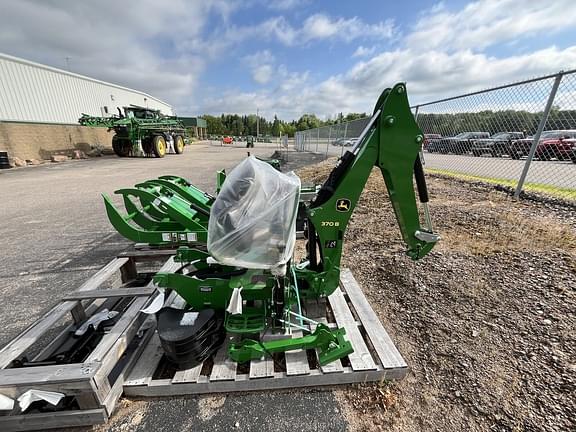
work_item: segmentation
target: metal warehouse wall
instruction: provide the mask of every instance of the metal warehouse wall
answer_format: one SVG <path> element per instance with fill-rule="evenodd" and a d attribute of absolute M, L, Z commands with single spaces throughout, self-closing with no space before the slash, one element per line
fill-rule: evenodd
<path fill-rule="evenodd" d="M 105 115 L 105 106 L 110 115 L 118 113 L 116 108 L 133 104 L 161 110 L 164 114 L 172 115 L 173 111 L 171 106 L 145 93 L 97 80 L 91 78 L 6 55 L 0 53 L 0 121 L 9 121 L 43 123 L 76 124 L 81 113 L 93 115 Z"/>

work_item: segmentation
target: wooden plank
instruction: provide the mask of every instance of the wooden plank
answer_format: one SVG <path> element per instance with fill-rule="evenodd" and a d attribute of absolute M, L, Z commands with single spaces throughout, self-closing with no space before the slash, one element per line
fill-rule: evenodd
<path fill-rule="evenodd" d="M 310 300 L 307 301 L 304 306 L 306 312 L 306 316 L 312 319 L 317 321 L 321 318 L 326 318 L 326 301 L 323 297 L 322 299 Z"/>
<path fill-rule="evenodd" d="M 210 381 L 235 380 L 237 363 L 229 358 L 228 351 L 229 344 L 231 343 L 234 338 L 227 337 L 222 345 L 214 357 L 214 364 L 209 379 Z"/>
<path fill-rule="evenodd" d="M 341 284 L 348 294 L 351 302 L 353 305 L 384 368 L 407 368 L 407 365 L 380 321 L 368 302 L 361 289 L 349 269 L 344 269 L 341 273 Z"/>
<path fill-rule="evenodd" d="M 134 351 L 130 353 L 130 357 L 113 384 L 110 391 L 104 400 L 103 405 L 105 406 L 108 416 L 111 416 L 116 406 L 116 404 L 120 398 L 123 392 L 123 386 L 126 379 L 130 373 L 155 332 L 153 329 L 149 329 L 143 336 L 139 343 L 138 347 Z"/>
<path fill-rule="evenodd" d="M 83 322 L 87 319 L 87 316 L 86 311 L 81 302 L 78 302 L 71 311 L 71 314 L 73 318 L 74 323 L 79 324 Z"/>
<path fill-rule="evenodd" d="M 250 366 L 249 377 L 252 379 L 272 377 L 274 376 L 274 361 L 267 355 L 263 358 L 250 361 Z"/>
<path fill-rule="evenodd" d="M 78 304 L 78 301 L 66 301 L 58 304 L 45 314 L 22 333 L 0 350 L 0 369 L 6 368 L 12 361 L 18 357 L 40 338 L 40 337 Z M 105 281 L 117 271 L 129 258 L 115 258 L 93 276 L 77 290 L 82 291 L 95 290 Z"/>
<path fill-rule="evenodd" d="M 345 300 L 343 292 L 338 287 L 328 298 L 331 306 L 337 323 L 339 328 L 344 328 L 346 331 L 346 337 L 352 344 L 354 351 L 348 357 L 354 370 L 369 370 L 376 369 L 377 367 L 366 345 L 358 328 L 355 323 L 355 320 Z"/>
<path fill-rule="evenodd" d="M 288 376 L 297 375 L 307 375 L 310 371 L 306 350 L 298 349 L 300 350 L 285 351 L 286 369 L 286 373 Z M 292 335 L 293 338 L 297 338 L 302 337 L 303 334 L 301 330 L 293 330 Z"/>
<path fill-rule="evenodd" d="M 395 379 L 394 372 L 388 372 L 381 369 L 376 370 L 354 371 L 347 366 L 342 374 L 324 374 L 318 370 L 312 370 L 306 375 L 289 376 L 284 373 L 275 373 L 274 378 L 251 379 L 248 374 L 236 375 L 235 381 L 214 381 L 201 379 L 196 383 L 182 383 L 174 386 L 169 379 L 152 381 L 149 385 L 129 386 L 124 386 L 124 394 L 128 396 L 147 397 L 170 396 L 215 393 L 255 391 L 322 386 L 368 382 L 377 382 L 383 379 Z"/>
<path fill-rule="evenodd" d="M 104 282 L 117 272 L 128 260 L 128 258 L 115 258 L 104 267 L 95 274 L 82 285 L 77 291 L 85 291 L 96 290 Z"/>
<path fill-rule="evenodd" d="M 175 384 L 180 383 L 193 383 L 197 381 L 200 375 L 202 369 L 203 363 L 196 366 L 185 370 L 180 370 L 176 372 L 171 382 Z"/>
<path fill-rule="evenodd" d="M 10 416 L 0 416 L 0 430 L 5 431 L 27 431 L 38 430 L 61 429 L 67 427 L 71 427 L 90 426 L 105 423 L 108 419 L 104 409 L 100 408 L 99 409 L 66 411 L 60 412 L 52 412 L 32 414 L 26 414 Z"/>
<path fill-rule="evenodd" d="M 97 370 L 100 365 L 98 363 L 88 364 L 80 364 L 57 365 L 4 369 L 0 370 L 0 388 L 12 386 L 37 385 L 48 383 L 58 384 L 63 382 L 88 381 L 95 375 Z"/>
<path fill-rule="evenodd" d="M 115 289 L 95 290 L 73 293 L 63 297 L 62 301 L 71 300 L 80 300 L 96 298 L 128 297 L 139 296 L 148 296 L 154 293 L 156 288 L 152 286 L 144 286 L 146 287 L 124 288 Z"/>
<path fill-rule="evenodd" d="M 131 385 L 144 385 L 149 383 L 152 379 L 153 374 L 158 366 L 159 363 L 164 354 L 158 334 L 155 331 L 154 334 L 138 360 L 124 385 L 126 386 Z"/>
<path fill-rule="evenodd" d="M 109 374 L 117 365 L 122 358 L 128 347 L 138 332 L 144 325 L 145 320 L 152 320 L 154 319 L 143 314 L 137 314 L 134 319 L 112 347 L 106 354 L 98 371 L 94 379 L 95 385 L 95 390 L 102 403 L 111 390 L 108 378 Z M 152 336 L 149 330 L 147 340 Z"/>
<path fill-rule="evenodd" d="M 178 249 L 171 248 L 166 249 L 158 249 L 136 250 L 126 251 L 122 252 L 117 255 L 119 257 L 132 257 L 137 258 L 138 261 L 149 259 L 159 259 L 170 256 L 175 255 Z M 139 243 L 142 245 L 147 245 L 149 244 L 143 243 Z M 136 242 L 135 246 L 139 244 Z"/>
<path fill-rule="evenodd" d="M 126 330 L 132 327 L 134 322 L 140 316 L 140 311 L 149 299 L 140 297 L 135 299 L 129 307 L 125 310 L 120 318 L 107 334 L 104 335 L 100 342 L 87 358 L 86 361 L 91 362 L 97 361 L 101 362 L 112 348 L 117 343 L 119 339 L 123 339 L 124 348 L 129 344 L 126 335 Z"/>
<path fill-rule="evenodd" d="M 108 352 L 117 341 L 122 336 L 125 331 L 134 321 L 148 302 L 149 298 L 140 297 L 135 299 L 112 328 L 109 333 L 104 336 L 98 345 L 88 357 L 85 362 L 101 361 Z M 169 258 L 159 271 L 164 272 L 173 272 L 179 267 L 179 263 L 175 263 L 173 258 Z M 152 280 L 146 287 L 153 287 L 154 285 Z"/>
<path fill-rule="evenodd" d="M 127 263 L 123 266 L 122 266 L 120 270 L 122 283 L 127 283 L 125 282 L 131 281 L 137 278 L 138 274 L 136 265 L 136 261 L 134 257 L 130 257 Z"/>

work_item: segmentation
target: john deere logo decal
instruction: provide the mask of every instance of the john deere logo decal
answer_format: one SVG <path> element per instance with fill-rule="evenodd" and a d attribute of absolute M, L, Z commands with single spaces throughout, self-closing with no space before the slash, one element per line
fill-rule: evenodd
<path fill-rule="evenodd" d="M 340 212 L 346 212 L 350 210 L 351 203 L 349 199 L 338 199 L 336 203 L 336 210 Z"/>

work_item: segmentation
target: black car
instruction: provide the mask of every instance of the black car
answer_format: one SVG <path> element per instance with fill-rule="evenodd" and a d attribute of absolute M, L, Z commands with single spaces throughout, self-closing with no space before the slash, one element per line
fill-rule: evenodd
<path fill-rule="evenodd" d="M 494 157 L 500 157 L 505 154 L 510 154 L 510 146 L 513 141 L 525 138 L 525 134 L 522 132 L 499 132 L 486 139 L 473 140 L 471 151 L 474 156 L 480 156 L 483 154 L 489 154 Z"/>
<path fill-rule="evenodd" d="M 452 137 L 448 137 L 435 140 L 428 145 L 428 152 L 437 152 L 445 154 L 451 153 L 456 154 L 465 154 L 470 153 L 473 141 L 480 139 L 490 138 L 490 134 L 487 132 L 464 132 Z"/>

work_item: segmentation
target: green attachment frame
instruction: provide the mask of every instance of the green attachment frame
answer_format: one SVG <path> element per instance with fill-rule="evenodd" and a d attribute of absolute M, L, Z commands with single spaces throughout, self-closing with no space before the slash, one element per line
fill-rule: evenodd
<path fill-rule="evenodd" d="M 345 329 L 330 330 L 325 324 L 318 324 L 316 330 L 311 334 L 297 338 L 283 339 L 261 342 L 250 339 L 246 339 L 239 343 L 232 343 L 229 347 L 229 355 L 231 359 L 237 362 L 242 363 L 252 360 L 259 359 L 267 355 L 299 349 L 319 349 L 319 361 L 320 365 L 324 365 L 353 353 L 353 349 L 351 343 L 345 339 Z"/>
<path fill-rule="evenodd" d="M 134 213 L 125 215 L 121 214 L 114 205 L 109 196 L 102 194 L 108 218 L 113 227 L 124 237 L 134 242 L 147 243 L 153 245 L 164 245 L 206 243 L 207 239 L 207 233 L 205 229 L 194 232 L 187 230 L 159 231 L 147 230 L 135 226 L 129 222 L 136 216 Z"/>
<path fill-rule="evenodd" d="M 330 295 L 338 287 L 342 249 L 347 225 L 373 168 L 378 167 L 382 173 L 402 236 L 408 247 L 407 254 L 414 260 L 422 258 L 433 248 L 439 237 L 431 231 L 431 226 L 422 227 L 414 186 L 415 166 L 424 136 L 416 124 L 409 105 L 405 85 L 400 82 L 391 89 L 387 89 L 382 93 L 374 110 L 374 114 L 355 147 L 344 154 L 308 209 L 308 220 L 311 227 L 308 254 L 309 268 L 296 269 L 299 285 L 309 287 L 302 293 L 303 297 L 321 297 Z M 424 200 L 423 207 L 427 212 L 427 204 Z M 375 225 L 374 230 L 380 229 Z"/>
<path fill-rule="evenodd" d="M 155 245 L 168 245 L 206 243 L 208 218 L 203 212 L 190 208 L 190 204 L 180 196 L 169 191 L 165 195 L 159 192 L 159 187 L 151 186 L 147 189 L 139 188 L 119 189 L 116 194 L 122 195 L 125 206 L 128 213 L 124 215 L 116 208 L 111 199 L 107 195 L 103 194 L 107 214 L 110 222 L 119 233 L 131 241 L 147 243 Z M 131 198 L 137 198 L 140 202 L 142 209 L 141 211 Z"/>
<path fill-rule="evenodd" d="M 217 171 L 216 188 L 217 193 L 219 193 L 223 185 L 226 178 L 226 173 L 224 169 Z"/>
<path fill-rule="evenodd" d="M 227 332 L 237 334 L 252 334 L 259 333 L 265 330 L 267 319 L 267 312 L 266 303 L 264 303 L 262 307 L 244 307 L 242 313 L 234 315 L 230 314 L 227 314 L 225 320 L 225 327 Z"/>

